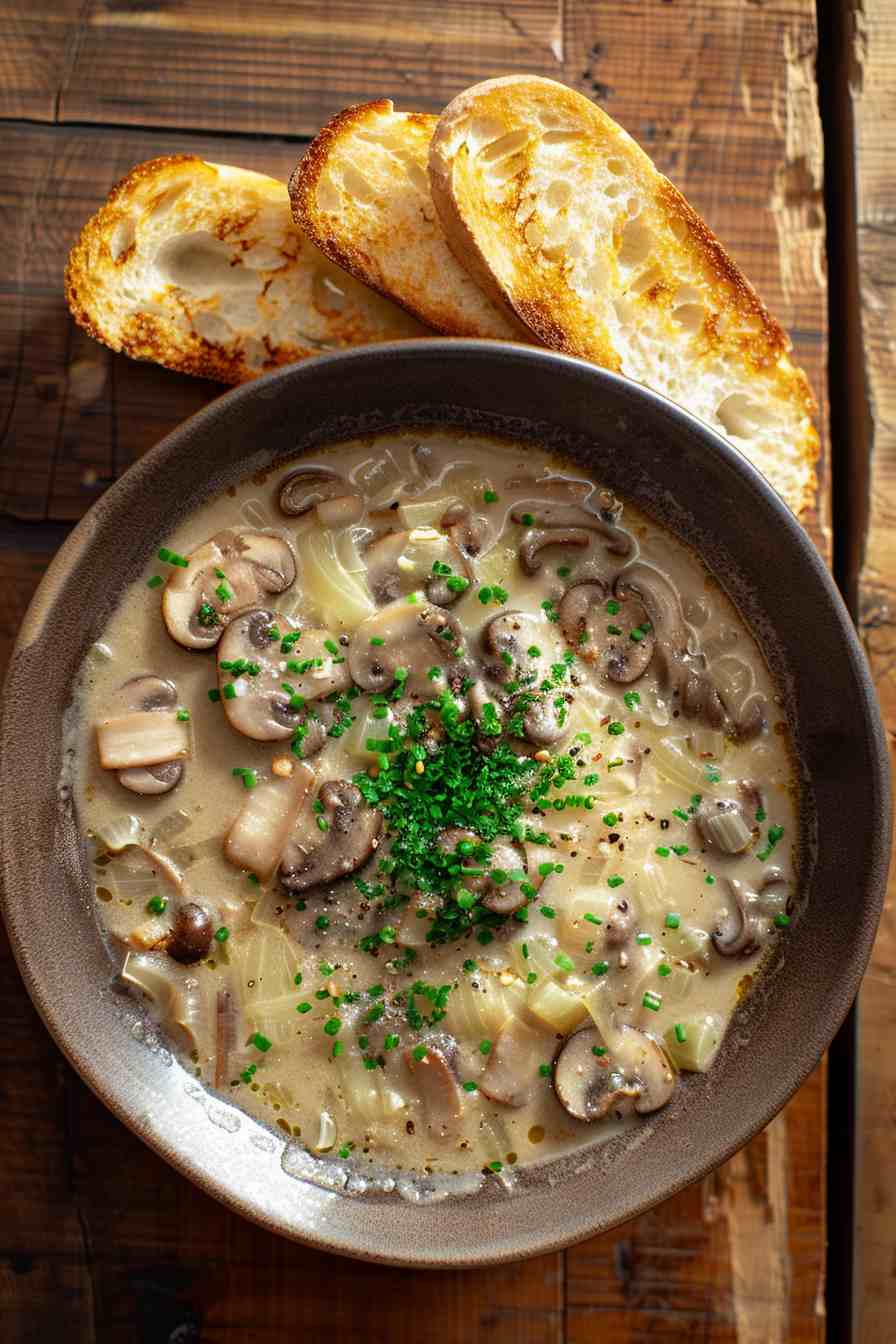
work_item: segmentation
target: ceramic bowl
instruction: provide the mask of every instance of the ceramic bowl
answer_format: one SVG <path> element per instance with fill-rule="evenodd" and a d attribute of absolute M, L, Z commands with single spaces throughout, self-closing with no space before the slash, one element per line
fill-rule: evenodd
<path fill-rule="evenodd" d="M 848 616 L 815 547 L 769 485 L 734 449 L 685 412 L 636 385 L 590 365 L 540 349 L 486 342 L 425 340 L 322 356 L 230 391 L 175 430 L 105 493 L 70 536 L 50 566 L 24 621 L 9 672 L 3 717 L 2 826 L 5 917 L 25 984 L 59 1047 L 102 1100 L 151 1147 L 204 1189 L 269 1229 L 328 1250 L 386 1262 L 421 1266 L 474 1265 L 532 1255 L 584 1238 L 640 1213 L 716 1167 L 766 1124 L 811 1072 L 848 1010 L 865 967 L 882 903 L 887 862 L 889 814 L 885 742 L 867 667 Z M 670 1106 L 645 1121 L 636 1141 L 615 1139 L 524 1170 L 513 1196 L 489 1179 L 471 1196 L 413 1203 L 395 1194 L 356 1196 L 349 1188 L 323 1189 L 297 1176 L 285 1139 L 201 1088 L 165 1050 L 146 1045 L 137 1004 L 110 986 L 110 959 L 94 921 L 88 876 L 70 799 L 60 785 L 64 719 L 78 665 L 122 594 L 180 517 L 223 488 L 311 446 L 390 428 L 435 424 L 529 439 L 575 459 L 694 545 L 734 598 L 767 652 L 794 730 L 804 776 L 807 878 L 796 917 L 759 986 L 743 1003 L 709 1075 L 686 1075 Z"/>

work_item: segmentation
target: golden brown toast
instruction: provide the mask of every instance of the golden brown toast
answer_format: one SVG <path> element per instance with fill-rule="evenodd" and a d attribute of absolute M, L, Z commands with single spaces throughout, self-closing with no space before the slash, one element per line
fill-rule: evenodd
<path fill-rule="evenodd" d="M 455 98 L 440 117 L 430 148 L 429 173 L 433 198 L 452 250 L 496 302 L 505 301 L 542 343 L 613 369 L 669 397 L 723 434 L 753 462 L 797 513 L 814 497 L 818 437 L 812 422 L 814 404 L 805 374 L 790 361 L 790 341 L 710 230 L 632 138 L 596 105 L 565 86 L 536 76 L 509 76 L 480 83 Z"/>
<path fill-rule="evenodd" d="M 328 349 L 431 334 L 402 310 L 332 265 L 293 224 L 286 185 L 261 174 L 184 155 L 153 159 L 137 166 L 114 188 L 104 205 L 85 225 L 70 254 L 65 279 L 66 299 L 76 320 L 95 338 L 117 351 L 188 373 L 234 384 Z"/>
<path fill-rule="evenodd" d="M 326 256 L 359 279 L 398 302 L 428 325 L 450 335 L 532 340 L 532 334 L 507 311 L 502 299 L 492 304 L 449 250 L 431 199 L 427 171 L 429 144 L 437 119 L 430 115 L 396 112 L 391 101 L 381 100 L 348 108 L 333 118 L 316 137 L 290 179 L 289 189 L 295 220 Z"/>

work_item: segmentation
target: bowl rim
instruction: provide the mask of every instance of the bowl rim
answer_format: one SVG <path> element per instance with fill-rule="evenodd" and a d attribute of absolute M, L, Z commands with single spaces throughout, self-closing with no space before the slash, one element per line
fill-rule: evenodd
<path fill-rule="evenodd" d="M 503 1263 L 564 1248 L 641 1214 L 713 1171 L 765 1127 L 808 1077 L 849 1011 L 867 965 L 885 895 L 891 824 L 887 741 L 870 672 L 850 618 L 830 572 L 804 528 L 769 483 L 736 447 L 699 419 L 661 395 L 618 374 L 558 352 L 519 343 L 455 338 L 423 338 L 329 352 L 276 370 L 227 391 L 177 425 L 120 476 L 87 511 L 55 553 L 29 605 L 12 652 L 4 686 L 1 742 L 7 742 L 12 716 L 7 692 L 33 616 L 56 592 L 89 539 L 98 509 L 114 509 L 132 473 L 154 472 L 193 429 L 226 421 L 233 409 L 267 391 L 295 384 L 297 396 L 302 383 L 329 365 L 343 365 L 348 380 L 355 364 L 398 357 L 412 361 L 430 359 L 510 360 L 532 365 L 544 374 L 557 365 L 575 368 L 590 379 L 597 398 L 602 385 L 615 385 L 625 397 L 651 405 L 653 411 L 677 423 L 702 450 L 716 452 L 762 496 L 824 590 L 846 646 L 868 727 L 867 744 L 872 764 L 870 785 L 880 801 L 880 823 L 863 907 L 868 913 L 846 966 L 832 988 L 821 1022 L 826 1044 L 820 1051 L 795 1048 L 786 1076 L 724 1144 L 687 1162 L 661 1192 L 637 1199 L 624 1214 L 573 1230 L 515 1234 L 517 1239 L 499 1248 L 470 1246 L 459 1251 L 437 1247 L 397 1257 L 362 1243 L 361 1236 L 338 1239 L 331 1230 L 322 1234 L 265 1210 L 255 1194 L 238 1193 L 209 1171 L 184 1148 L 168 1142 L 142 1124 L 133 1103 L 121 1100 L 119 1084 L 107 1082 L 97 1061 L 73 1040 L 62 1013 L 42 985 L 39 959 L 28 943 L 12 891 L 11 825 L 0 812 L 2 847 L 0 905 L 20 974 L 45 1026 L 73 1068 L 112 1113 L 170 1165 L 226 1206 L 265 1229 L 314 1248 L 372 1262 L 419 1268 L 461 1268 Z M 14 788 L 18 780 L 8 751 L 0 759 L 0 790 Z"/>

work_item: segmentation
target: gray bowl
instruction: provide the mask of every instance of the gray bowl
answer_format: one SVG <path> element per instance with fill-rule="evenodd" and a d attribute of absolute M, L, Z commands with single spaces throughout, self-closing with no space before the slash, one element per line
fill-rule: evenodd
<path fill-rule="evenodd" d="M 485 1264 L 548 1251 L 609 1228 L 666 1198 L 725 1160 L 771 1119 L 812 1070 L 848 1010 L 866 965 L 883 899 L 889 845 L 889 804 L 885 740 L 865 659 L 831 578 L 801 527 L 758 472 L 707 427 L 656 395 L 591 365 L 538 349 L 488 342 L 425 340 L 329 355 L 283 370 L 228 393 L 174 431 L 104 494 L 55 556 L 23 623 L 6 684 L 2 737 L 4 914 L 22 976 L 44 1021 L 68 1059 L 106 1104 L 148 1144 L 202 1188 L 269 1229 L 322 1248 L 382 1262 L 429 1267 Z M 180 517 L 226 486 L 312 446 L 389 427 L 445 424 L 535 441 L 586 464 L 595 476 L 694 544 L 740 606 L 777 674 L 798 743 L 809 807 L 804 822 L 809 879 L 798 914 L 760 986 L 743 1004 L 710 1075 L 686 1077 L 671 1105 L 646 1122 L 636 1149 L 622 1139 L 526 1170 L 513 1197 L 489 1180 L 476 1195 L 430 1203 L 319 1188 L 296 1176 L 283 1137 L 202 1090 L 166 1052 L 145 1043 L 137 1005 L 109 987 L 110 961 L 94 922 L 90 889 L 69 798 L 58 790 L 63 754 L 63 718 L 79 663 L 120 597 Z"/>

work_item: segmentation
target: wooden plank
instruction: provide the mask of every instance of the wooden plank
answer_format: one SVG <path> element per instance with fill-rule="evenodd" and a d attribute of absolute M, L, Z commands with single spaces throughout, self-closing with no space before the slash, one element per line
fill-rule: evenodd
<path fill-rule="evenodd" d="M 859 282 L 867 384 L 872 416 L 870 518 L 859 595 L 860 627 L 871 664 L 890 741 L 896 736 L 896 381 L 893 333 L 896 323 L 896 200 L 891 169 L 896 151 L 893 82 L 896 69 L 896 10 L 884 0 L 865 0 L 865 4 L 849 6 L 853 16 L 851 84 L 856 147 Z M 896 1066 L 891 1048 L 896 1030 L 896 873 L 893 869 L 885 909 L 871 963 L 860 997 L 860 1134 L 861 1160 L 858 1293 L 864 1317 L 861 1339 L 887 1339 L 896 1336 L 896 1266 L 893 1255 L 893 1230 L 896 1223 L 896 1173 L 892 1158 L 893 1117 L 896 1112 Z"/>
<path fill-rule="evenodd" d="M 60 119 L 312 136 L 333 113 L 350 104 L 387 96 L 411 110 L 438 111 L 457 90 L 484 77 L 522 70 L 562 77 L 561 0 L 514 0 L 501 4 L 483 4 L 476 0 L 421 0 L 409 7 L 376 0 L 360 9 L 355 0 L 317 0 L 297 6 L 282 0 L 256 0 L 249 10 L 241 0 L 199 0 L 189 6 L 170 0 L 144 6 L 88 0 L 75 62 L 61 92 Z"/>
<path fill-rule="evenodd" d="M 56 119 L 59 93 L 66 80 L 68 68 L 75 52 L 81 14 L 84 7 L 83 0 L 41 0 L 25 5 L 18 0 L 0 0 L 0 117 L 52 121 Z"/>

